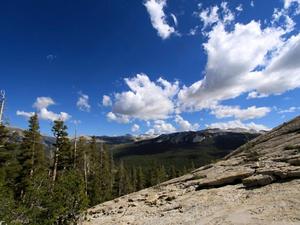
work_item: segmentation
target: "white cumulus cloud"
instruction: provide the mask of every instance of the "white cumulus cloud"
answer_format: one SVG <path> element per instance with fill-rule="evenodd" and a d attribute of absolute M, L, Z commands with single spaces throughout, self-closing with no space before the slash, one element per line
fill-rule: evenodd
<path fill-rule="evenodd" d="M 299 70 L 300 66 L 296 61 L 299 53 L 299 44 L 298 37 L 292 37 L 285 42 L 283 41 L 282 37 L 285 33 L 284 29 L 277 27 L 271 27 L 261 28 L 260 22 L 252 21 L 247 24 L 236 23 L 233 31 L 226 31 L 225 27 L 223 23 L 219 23 L 215 25 L 208 35 L 208 42 L 203 44 L 208 56 L 208 61 L 206 66 L 205 77 L 188 87 L 184 87 L 180 91 L 178 96 L 182 110 L 196 111 L 216 105 L 221 101 L 237 97 L 246 92 L 254 92 L 248 97 L 266 96 L 272 94 L 279 94 L 300 86 L 299 80 L 300 76 Z M 267 60 L 265 56 L 273 52 L 271 59 Z M 261 65 L 264 69 L 259 71 L 255 69 Z"/>
<path fill-rule="evenodd" d="M 52 121 L 59 120 L 65 121 L 71 118 L 71 117 L 72 116 L 65 112 L 56 113 L 48 110 L 48 107 L 55 104 L 55 102 L 52 98 L 48 97 L 38 97 L 33 105 L 33 107 L 37 109 L 37 113 L 40 119 L 48 120 Z M 33 112 L 29 112 L 21 111 L 17 110 L 17 115 L 27 117 L 27 118 L 34 114 Z"/>
<path fill-rule="evenodd" d="M 176 132 L 176 128 L 170 123 L 165 122 L 167 121 L 161 120 L 156 120 L 153 125 L 152 128 L 147 131 L 146 134 L 152 135 L 156 135 L 170 133 Z"/>
<path fill-rule="evenodd" d="M 244 120 L 254 119 L 263 117 L 267 115 L 271 110 L 269 107 L 260 107 L 252 106 L 245 109 L 242 109 L 238 106 L 227 106 L 219 105 L 212 108 L 211 114 L 215 115 L 218 119 L 223 118 L 234 117 L 235 119 Z"/>
<path fill-rule="evenodd" d="M 102 105 L 107 107 L 112 105 L 112 102 L 110 96 L 104 95 L 103 94 Z"/>
<path fill-rule="evenodd" d="M 171 83 L 161 78 L 160 78 L 155 82 L 150 80 L 148 76 L 144 74 L 138 74 L 132 78 L 126 78 L 125 81 L 130 90 L 123 92 L 115 94 L 113 103 L 112 108 L 112 113 L 116 116 L 125 116 L 129 118 L 139 119 L 144 120 L 151 120 L 166 119 L 170 114 L 174 112 L 174 104 L 172 100 L 174 96 L 178 93 L 179 87 L 178 81 Z"/>
<path fill-rule="evenodd" d="M 48 120 L 52 121 L 59 120 L 65 121 L 71 118 L 71 117 L 68 113 L 64 112 L 62 112 L 58 113 L 58 114 L 48 110 L 47 108 L 42 108 L 38 114 L 40 119 Z"/>
<path fill-rule="evenodd" d="M 33 107 L 37 109 L 37 110 L 41 110 L 40 109 L 49 107 L 50 105 L 54 105 L 55 103 L 53 99 L 49 97 L 38 97 L 33 105 Z"/>
<path fill-rule="evenodd" d="M 129 116 L 120 114 L 116 114 L 112 112 L 108 112 L 110 113 L 107 113 L 106 118 L 107 116 L 108 121 L 114 121 L 120 123 L 126 124 L 130 122 L 130 120 Z"/>
<path fill-rule="evenodd" d="M 166 0 L 147 0 L 144 4 L 150 16 L 151 21 L 152 25 L 157 31 L 158 35 L 163 39 L 167 39 L 172 34 L 176 32 L 174 27 L 171 26 L 167 23 L 165 14 L 164 9 L 166 6 Z M 175 23 L 177 23 L 177 18 L 176 21 Z"/>
<path fill-rule="evenodd" d="M 300 5 L 300 0 L 284 0 L 284 8 L 287 9 L 293 5 L 294 4 L 298 6 L 297 11 L 298 13 Z"/>
<path fill-rule="evenodd" d="M 134 133 L 139 131 L 140 127 L 138 124 L 133 124 L 131 128 L 131 131 Z"/>
<path fill-rule="evenodd" d="M 234 121 L 222 122 L 213 123 L 209 125 L 206 126 L 209 128 L 229 129 L 242 128 L 242 129 L 251 130 L 260 131 L 264 130 L 265 131 L 270 130 L 269 128 L 263 125 L 254 123 L 255 122 L 247 123 L 243 123 L 239 120 L 232 120 Z"/>
<path fill-rule="evenodd" d="M 21 116 L 28 118 L 32 117 L 34 114 L 34 112 L 28 112 L 17 110 L 16 115 Z"/>
<path fill-rule="evenodd" d="M 199 16 L 202 21 L 204 25 L 204 28 L 218 22 L 219 20 L 218 12 L 219 8 L 218 6 L 212 6 L 214 7 L 207 8 L 200 12 Z"/>
<path fill-rule="evenodd" d="M 199 129 L 200 125 L 198 123 L 192 124 L 188 121 L 183 119 L 180 115 L 176 115 L 175 117 L 175 121 L 176 123 L 179 127 L 178 131 L 194 131 Z"/>
<path fill-rule="evenodd" d="M 89 103 L 89 96 L 80 92 L 79 95 L 78 99 L 76 104 L 79 110 L 87 112 L 90 112 L 91 107 Z"/>

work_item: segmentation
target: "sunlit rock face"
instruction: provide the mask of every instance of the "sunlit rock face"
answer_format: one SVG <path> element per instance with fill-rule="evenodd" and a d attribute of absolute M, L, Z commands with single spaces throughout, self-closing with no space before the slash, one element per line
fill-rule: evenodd
<path fill-rule="evenodd" d="M 201 225 L 208 224 L 212 225 L 223 224 L 227 225 L 234 224 L 300 224 L 300 116 L 293 120 L 278 127 L 254 139 L 231 153 L 221 160 L 214 164 L 207 165 L 181 177 L 165 182 L 154 187 L 139 191 L 96 206 L 88 210 L 86 215 L 82 217 L 81 225 L 140 224 L 146 225 L 155 224 L 161 225 L 170 224 L 197 224 Z"/>

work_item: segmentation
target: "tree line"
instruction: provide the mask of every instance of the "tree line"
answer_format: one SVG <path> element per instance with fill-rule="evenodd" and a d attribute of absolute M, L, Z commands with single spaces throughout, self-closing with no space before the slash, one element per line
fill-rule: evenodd
<path fill-rule="evenodd" d="M 167 169 L 162 165 L 155 165 L 147 170 L 142 167 L 131 167 L 122 161 L 114 161 L 112 153 L 104 143 L 97 141 L 96 136 L 89 139 L 82 137 L 74 140 L 68 137 L 67 126 L 60 120 L 53 122 L 52 132 L 55 139 L 53 146 L 53 157 L 45 157 L 45 148 L 40 131 L 38 117 L 35 113 L 29 120 L 29 125 L 20 142 L 16 134 L 11 134 L 6 126 L 0 124 L 0 221 L 4 224 L 19 224 L 42 225 L 55 224 L 59 225 L 76 223 L 80 214 L 87 208 L 108 200 L 157 184 L 186 172 L 185 169 L 178 172 L 173 165 Z"/>

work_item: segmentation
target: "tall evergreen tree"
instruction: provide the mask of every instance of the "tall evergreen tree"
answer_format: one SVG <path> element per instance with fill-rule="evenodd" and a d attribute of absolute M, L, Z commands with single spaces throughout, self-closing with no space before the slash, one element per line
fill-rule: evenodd
<path fill-rule="evenodd" d="M 71 146 L 70 141 L 68 138 L 67 127 L 62 120 L 56 120 L 58 121 L 54 121 L 54 125 L 53 126 L 52 131 L 56 140 L 54 144 L 53 144 L 55 148 L 54 161 L 52 176 L 54 182 L 56 180 L 58 171 L 64 170 L 72 168 L 73 162 Z"/>
<path fill-rule="evenodd" d="M 139 190 L 143 189 L 145 186 L 145 179 L 143 171 L 144 170 L 140 167 L 138 167 L 137 172 L 137 182 L 136 189 Z"/>
<path fill-rule="evenodd" d="M 50 216 L 56 220 L 52 224 L 62 225 L 77 224 L 78 217 L 82 211 L 88 206 L 88 199 L 85 193 L 84 183 L 82 175 L 78 171 L 72 170 L 68 170 L 61 174 L 58 178 L 53 190 L 51 203 L 50 210 Z"/>
<path fill-rule="evenodd" d="M 88 143 L 86 138 L 84 137 L 79 137 L 77 144 L 77 154 L 75 162 L 75 169 L 79 171 L 79 173 L 81 173 L 83 178 L 86 196 L 88 193 L 88 176 L 90 172 L 90 146 L 88 146 Z"/>
<path fill-rule="evenodd" d="M 20 165 L 17 159 L 19 154 L 19 145 L 17 140 L 18 138 L 16 134 L 17 133 L 14 133 L 10 134 L 8 129 L 3 125 L 0 125 L 0 170 L 2 170 L 3 178 L 6 186 L 13 190 L 15 192 L 17 188 L 16 185 L 18 176 L 19 176 L 21 169 Z"/>
<path fill-rule="evenodd" d="M 39 126 L 38 117 L 36 113 L 34 116 L 30 117 L 29 122 L 29 126 L 28 130 L 24 131 L 24 136 L 21 145 L 21 150 L 19 158 L 20 163 L 22 167 L 21 177 L 21 181 L 22 191 L 27 187 L 30 180 L 35 175 L 45 170 L 45 160 L 44 147 L 42 143 L 41 135 L 39 130 Z"/>
<path fill-rule="evenodd" d="M 12 135 L 6 127 L 2 124 L 0 124 L 0 221 L 4 221 L 8 223 L 6 224 L 11 224 L 13 220 L 15 220 L 17 216 L 16 208 L 17 202 L 16 204 L 15 198 L 17 178 L 21 170 L 21 168 L 17 160 L 18 153 L 19 147 L 16 139 L 16 135 Z"/>
<path fill-rule="evenodd" d="M 160 183 L 166 180 L 166 174 L 165 167 L 162 165 L 156 169 L 156 184 Z"/>
<path fill-rule="evenodd" d="M 88 193 L 90 200 L 91 205 L 97 204 L 97 203 L 101 202 L 102 198 L 101 187 L 100 166 L 100 152 L 97 145 L 96 139 L 97 138 L 93 136 L 89 146 L 89 152 L 90 156 L 89 165 L 87 173 L 88 178 L 87 183 L 87 187 Z"/>
<path fill-rule="evenodd" d="M 100 145 L 100 164 L 99 162 L 100 170 L 100 186 L 102 198 L 101 201 L 104 201 L 110 199 L 112 195 L 112 188 L 111 183 L 112 185 L 111 178 L 111 174 L 110 159 L 108 151 L 106 147 L 102 142 Z"/>
<path fill-rule="evenodd" d="M 132 190 L 132 186 L 130 181 L 128 172 L 124 165 L 123 161 L 121 161 L 116 173 L 115 180 L 114 190 L 115 192 L 115 196 L 121 196 L 130 193 Z"/>
<path fill-rule="evenodd" d="M 194 161 L 191 161 L 190 171 L 191 171 L 195 170 L 195 166 Z"/>
<path fill-rule="evenodd" d="M 137 171 L 135 167 L 132 167 L 131 172 L 131 180 L 132 190 L 134 193 L 137 189 L 137 182 L 138 184 L 137 177 Z"/>
<path fill-rule="evenodd" d="M 170 169 L 169 176 L 171 179 L 177 177 L 177 173 L 176 169 L 174 165 L 171 165 Z"/>

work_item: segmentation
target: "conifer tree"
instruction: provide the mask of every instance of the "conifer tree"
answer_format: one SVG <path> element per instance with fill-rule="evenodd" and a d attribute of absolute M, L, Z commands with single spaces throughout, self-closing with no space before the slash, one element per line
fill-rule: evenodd
<path fill-rule="evenodd" d="M 102 198 L 101 192 L 101 188 L 100 165 L 100 152 L 97 145 L 96 139 L 97 138 L 93 136 L 89 146 L 90 155 L 89 166 L 87 173 L 88 175 L 87 187 L 88 193 L 90 200 L 91 205 L 94 205 L 100 202 L 101 202 Z"/>
<path fill-rule="evenodd" d="M 52 131 L 56 140 L 54 144 L 53 144 L 55 148 L 54 161 L 52 177 L 54 182 L 55 181 L 57 177 L 57 172 L 63 170 L 70 169 L 72 166 L 73 161 L 72 156 L 72 154 L 70 142 L 68 138 L 67 127 L 62 120 L 56 120 L 58 121 L 54 121 L 54 125 L 53 126 Z"/>
<path fill-rule="evenodd" d="M 2 146 L 2 149 L 8 140 L 9 136 L 9 132 L 7 128 L 2 124 L 0 122 L 0 149 Z"/>
<path fill-rule="evenodd" d="M 180 175 L 185 175 L 187 173 L 187 169 L 185 165 L 181 171 L 180 170 Z"/>
<path fill-rule="evenodd" d="M 3 168 L 0 164 L 0 221 L 4 221 L 8 223 L 8 224 L 14 219 L 13 210 L 15 206 L 15 204 L 13 192 L 6 184 L 6 180 L 4 166 Z"/>
<path fill-rule="evenodd" d="M 154 167 L 148 171 L 149 175 L 148 176 L 149 179 L 147 181 L 147 186 L 151 186 L 150 187 L 155 185 L 156 183 L 157 185 L 157 176 L 156 178 L 157 174 L 157 167 Z"/>
<path fill-rule="evenodd" d="M 115 195 L 117 196 L 121 196 L 129 193 L 132 191 L 132 187 L 127 170 L 124 165 L 123 161 L 121 161 L 117 171 L 115 182 L 115 191 L 116 191 Z"/>
<path fill-rule="evenodd" d="M 101 143 L 100 148 L 100 164 L 99 162 L 100 170 L 100 186 L 102 198 L 101 201 L 104 201 L 110 199 L 112 195 L 111 176 L 110 159 L 108 151 L 106 147 L 103 143 Z"/>
<path fill-rule="evenodd" d="M 162 164 L 158 169 L 157 167 L 156 174 L 156 184 L 158 184 L 166 180 L 166 173 L 165 168 Z"/>
<path fill-rule="evenodd" d="M 22 192 L 28 185 L 28 184 L 34 175 L 39 173 L 45 170 L 44 145 L 43 147 L 41 136 L 39 129 L 38 117 L 36 113 L 34 116 L 30 117 L 29 122 L 29 126 L 28 130 L 24 131 L 24 136 L 21 145 L 21 152 L 19 158 L 20 163 L 22 167 L 21 180 Z"/>
<path fill-rule="evenodd" d="M 88 180 L 89 160 L 90 156 L 89 155 L 89 149 L 88 144 L 86 138 L 82 137 L 79 137 L 79 139 L 77 143 L 77 154 L 75 164 L 75 169 L 79 171 L 82 174 L 84 182 L 85 190 L 86 195 L 87 193 L 87 189 L 88 183 L 87 185 Z"/>
<path fill-rule="evenodd" d="M 0 124 L 0 168 L 3 169 L 3 177 L 5 176 L 4 173 L 4 167 L 6 163 L 9 158 L 9 154 L 6 149 L 6 147 L 9 135 L 8 136 L 9 131 L 8 130 L 4 125 Z"/>
<path fill-rule="evenodd" d="M 193 160 L 191 163 L 190 171 L 196 170 L 195 169 L 195 165 Z"/>
<path fill-rule="evenodd" d="M 170 174 L 170 178 L 174 178 L 177 177 L 177 172 L 174 165 L 171 165 L 170 169 L 170 173 L 168 174 Z"/>
<path fill-rule="evenodd" d="M 18 138 L 16 134 L 16 133 L 9 134 L 9 130 L 3 125 L 0 125 L 0 167 L 2 171 L 3 175 L 4 182 L 6 186 L 15 192 L 17 188 L 16 183 L 17 183 L 17 179 L 20 173 L 21 169 L 20 165 L 17 159 L 19 154 L 19 145 L 17 140 Z"/>
<path fill-rule="evenodd" d="M 137 171 L 135 167 L 132 167 L 131 172 L 131 180 L 132 190 L 134 193 L 137 189 L 137 182 L 138 184 L 137 177 Z"/>
<path fill-rule="evenodd" d="M 62 174 L 58 178 L 53 190 L 51 203 L 52 203 L 50 210 L 50 214 L 55 220 L 54 224 L 66 225 L 71 224 L 77 224 L 76 222 L 78 219 L 79 213 L 83 210 L 88 206 L 88 199 L 85 193 L 84 183 L 83 178 L 78 171 L 72 170 L 67 170 Z"/>
<path fill-rule="evenodd" d="M 143 189 L 145 186 L 145 179 L 143 171 L 141 167 L 138 167 L 137 172 L 137 182 L 136 189 L 139 190 Z"/>

